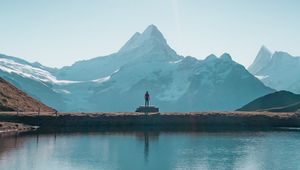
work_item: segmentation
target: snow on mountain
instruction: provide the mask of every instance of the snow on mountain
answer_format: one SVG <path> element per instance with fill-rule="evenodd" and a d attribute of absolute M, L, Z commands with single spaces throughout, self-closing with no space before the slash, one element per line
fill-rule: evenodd
<path fill-rule="evenodd" d="M 300 75 L 299 77 L 300 69 L 300 57 L 296 57 L 289 54 L 285 52 L 273 52 L 275 53 L 266 52 L 266 49 L 262 53 L 261 49 L 252 65 L 248 68 L 250 72 L 256 76 L 256 77 L 260 77 L 264 84 L 277 90 L 287 90 L 296 93 L 300 93 Z"/>
<path fill-rule="evenodd" d="M 92 82 L 101 83 L 105 82 L 111 79 L 111 75 L 112 76 L 117 73 L 118 73 L 120 69 L 115 70 L 113 73 L 111 73 L 113 74 L 105 77 L 103 77 L 98 79 L 92 80 Z"/>
<path fill-rule="evenodd" d="M 262 80 L 268 77 L 269 76 L 254 76 L 260 80 Z"/>
<path fill-rule="evenodd" d="M 135 107 L 143 103 L 143 94 L 147 90 L 151 93 L 151 103 L 159 106 L 162 111 L 186 111 L 221 110 L 233 110 L 260 96 L 273 92 L 273 90 L 267 87 L 251 74 L 241 65 L 233 61 L 230 55 L 226 53 L 219 57 L 211 55 L 202 61 L 190 56 L 184 57 L 179 55 L 168 45 L 166 40 L 156 26 L 151 25 L 142 33 L 135 33 L 125 45 L 116 53 L 107 56 L 97 57 L 89 60 L 79 61 L 70 66 L 59 69 L 53 69 L 42 65 L 38 63 L 30 63 L 20 59 L 0 56 L 0 75 L 26 92 L 36 98 L 40 98 L 45 103 L 62 111 L 133 111 Z"/>
<path fill-rule="evenodd" d="M 30 65 L 26 64 L 18 63 L 12 60 L 4 58 L 0 58 L 0 70 L 5 71 L 3 72 L 14 73 L 20 75 L 26 78 L 34 79 L 43 82 L 47 82 L 56 84 L 60 84 L 79 83 L 75 81 L 62 80 L 58 80 L 52 75 L 47 71 L 43 70 L 39 68 L 33 67 Z"/>
<path fill-rule="evenodd" d="M 33 97 L 45 103 L 50 106 L 59 110 L 64 110 L 70 107 L 68 101 L 73 99 L 75 95 L 84 96 L 83 94 L 79 94 L 79 91 L 83 88 L 79 86 L 85 86 L 90 87 L 90 84 L 100 84 L 109 79 L 108 77 L 104 77 L 97 79 L 89 81 L 81 81 L 63 80 L 59 80 L 47 70 L 42 70 L 43 66 L 39 64 L 40 65 L 34 66 L 36 65 L 23 60 L 13 57 L 6 56 L 4 55 L 0 55 L 0 77 L 2 77 L 19 88 Z"/>
<path fill-rule="evenodd" d="M 103 105 L 95 106 L 100 110 L 111 111 L 110 103 L 115 101 L 122 100 L 116 105 L 114 105 L 114 109 L 118 111 L 125 110 L 134 110 L 135 106 L 141 104 L 143 100 L 143 94 L 146 89 L 150 91 L 152 102 L 160 106 L 165 111 L 178 111 L 221 110 L 231 110 L 248 102 L 263 94 L 273 92 L 273 90 L 265 86 L 245 69 L 244 67 L 232 60 L 229 54 L 224 54 L 219 58 L 212 55 L 203 60 L 198 60 L 192 57 L 186 57 L 176 62 L 143 62 L 133 65 L 127 65 L 121 68 L 118 74 L 112 76 L 110 80 L 95 88 L 93 94 L 89 100 L 95 102 L 97 101 Z"/>
<path fill-rule="evenodd" d="M 112 54 L 108 56 L 97 57 L 93 59 L 89 60 L 81 61 L 77 62 L 71 66 L 65 67 L 58 71 L 56 75 L 58 79 L 64 79 L 81 81 L 84 80 L 91 80 L 107 76 L 111 74 L 117 69 L 130 64 L 134 65 L 140 62 L 151 62 L 155 61 L 162 62 L 170 62 L 179 60 L 184 57 L 178 55 L 167 43 L 167 42 L 163 36 L 159 31 L 155 25 L 151 25 L 142 33 L 135 33 L 125 44 L 117 53 Z"/>

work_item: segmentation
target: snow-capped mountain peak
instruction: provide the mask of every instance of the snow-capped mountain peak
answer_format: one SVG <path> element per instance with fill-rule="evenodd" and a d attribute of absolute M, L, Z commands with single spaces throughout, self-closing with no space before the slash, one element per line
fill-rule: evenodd
<path fill-rule="evenodd" d="M 154 25 L 150 25 L 141 33 L 135 33 L 126 44 L 122 47 L 120 51 L 110 55 L 77 62 L 71 66 L 58 69 L 47 68 L 37 63 L 32 64 L 16 58 L 6 57 L 0 57 L 0 75 L 16 85 L 27 93 L 37 97 L 47 104 L 62 111 L 131 111 L 143 101 L 143 95 L 146 89 L 151 93 L 151 102 L 160 107 L 164 111 L 193 111 L 216 110 L 232 110 L 237 108 L 260 96 L 273 91 L 273 90 L 265 86 L 242 66 L 232 60 L 230 55 L 226 53 L 219 57 L 212 55 L 208 56 L 205 60 L 199 60 L 193 57 L 184 57 L 179 55 L 170 47 L 160 31 Z"/>
<path fill-rule="evenodd" d="M 143 32 L 143 33 L 136 32 L 125 44 L 119 51 L 120 52 L 127 52 L 146 45 L 149 46 L 159 45 L 162 46 L 167 46 L 167 42 L 163 35 L 162 34 L 155 25 L 149 25 Z"/>

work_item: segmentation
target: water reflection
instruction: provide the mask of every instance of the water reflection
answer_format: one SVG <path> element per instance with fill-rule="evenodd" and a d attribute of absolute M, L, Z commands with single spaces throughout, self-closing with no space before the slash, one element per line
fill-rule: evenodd
<path fill-rule="evenodd" d="M 149 146 L 151 142 L 152 142 L 159 139 L 159 132 L 150 132 L 146 131 L 142 133 L 141 132 L 141 136 L 140 134 L 135 135 L 140 139 L 138 140 L 143 140 L 144 142 L 144 159 L 146 163 L 148 161 L 149 149 L 150 146 Z"/>
<path fill-rule="evenodd" d="M 39 132 L 36 136 L 36 146 L 38 149 L 39 139 Z"/>
<path fill-rule="evenodd" d="M 145 133 L 144 134 L 144 142 L 145 140 L 144 145 L 144 156 L 146 163 L 148 161 L 149 147 L 149 136 L 147 132 Z"/>
<path fill-rule="evenodd" d="M 34 134 L 18 137 L 0 138 L 0 170 L 13 169 L 20 169 L 24 170 L 39 169 L 76 169 L 127 169 L 131 170 L 138 169 L 300 169 L 300 132 L 277 132 L 275 131 L 267 132 L 178 132 L 143 131 L 133 132 L 104 131 L 104 132 L 64 133 Z"/>

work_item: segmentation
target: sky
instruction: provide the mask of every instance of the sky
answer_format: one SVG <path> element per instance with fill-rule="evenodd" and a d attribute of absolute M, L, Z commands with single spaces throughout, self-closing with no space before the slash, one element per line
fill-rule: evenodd
<path fill-rule="evenodd" d="M 296 0 L 190 0 L 50 0 L 0 0 L 0 53 L 21 58 L 31 62 L 37 61 L 47 66 L 58 67 L 70 65 L 79 60 L 84 60 L 117 52 L 135 32 L 141 32 L 150 24 L 155 24 L 163 34 L 172 48 L 179 54 L 185 56 L 191 56 L 202 59 L 211 54 L 220 55 L 226 52 L 230 54 L 234 60 L 247 67 L 252 63 L 260 47 L 264 45 L 272 51 L 285 51 L 293 55 L 300 56 L 300 1 Z"/>

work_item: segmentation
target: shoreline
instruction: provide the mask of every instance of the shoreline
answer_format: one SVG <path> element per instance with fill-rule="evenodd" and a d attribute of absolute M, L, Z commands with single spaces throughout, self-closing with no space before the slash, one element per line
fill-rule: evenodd
<path fill-rule="evenodd" d="M 36 112 L 21 112 L 18 116 L 16 112 L 0 112 L 0 121 L 20 123 L 26 124 L 32 126 L 39 126 L 42 128 L 69 128 L 73 127 L 77 128 L 86 127 L 95 127 L 99 128 L 104 127 L 114 127 L 118 128 L 133 127 L 159 127 L 166 128 L 186 127 L 184 128 L 211 127 L 219 128 L 228 127 L 273 127 L 300 127 L 300 116 L 295 113 L 285 113 L 263 112 L 239 112 L 236 111 L 232 112 L 171 112 L 153 113 L 146 115 L 144 113 L 130 112 L 91 112 L 87 113 L 81 112 L 64 112 L 58 113 L 58 116 L 50 112 L 41 112 L 39 116 Z"/>
<path fill-rule="evenodd" d="M 6 122 L 4 122 L 0 121 L 0 138 L 3 137 L 12 136 L 17 135 L 21 133 L 30 132 L 34 131 L 38 129 L 38 127 L 34 126 L 32 126 L 20 123 Z"/>

